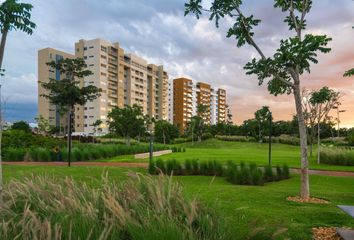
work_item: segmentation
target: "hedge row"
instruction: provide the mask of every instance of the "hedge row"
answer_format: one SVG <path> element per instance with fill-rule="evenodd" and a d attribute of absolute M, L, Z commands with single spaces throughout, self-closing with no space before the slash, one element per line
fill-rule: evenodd
<path fill-rule="evenodd" d="M 354 166 L 354 150 L 348 149 L 335 148 L 331 149 L 327 148 L 329 149 L 325 149 L 321 150 L 321 163 L 324 163 L 332 165 L 333 165 Z"/>
<path fill-rule="evenodd" d="M 278 143 L 292 145 L 300 145 L 300 139 L 296 137 L 286 135 L 282 135 L 277 137 L 272 137 L 272 142 L 274 143 Z M 216 135 L 215 138 L 223 141 L 227 141 L 244 142 L 257 142 L 256 138 L 247 136 L 230 136 Z M 264 136 L 263 142 L 269 142 L 269 138 L 265 137 Z"/>
<path fill-rule="evenodd" d="M 264 167 L 259 167 L 255 164 L 249 164 L 241 163 L 238 167 L 234 162 L 230 162 L 225 166 L 217 161 L 200 161 L 197 159 L 192 160 L 188 159 L 182 163 L 174 159 L 164 161 L 160 159 L 149 163 L 149 174 L 157 174 L 161 173 L 169 175 L 173 174 L 176 175 L 183 175 L 187 176 L 191 175 L 214 176 L 221 176 L 226 177 L 227 181 L 239 185 L 262 185 L 267 182 L 277 181 L 290 178 L 290 173 L 287 164 L 282 167 L 278 166 L 274 169 L 270 166 Z"/>
<path fill-rule="evenodd" d="M 134 145 L 130 146 L 115 144 L 116 145 L 100 144 L 82 144 L 72 148 L 72 161 L 85 161 L 109 158 L 122 155 L 128 155 L 133 154 L 144 153 L 149 151 L 149 144 Z M 52 149 L 48 149 L 40 147 L 35 148 L 26 149 L 20 148 L 8 148 L 4 153 L 4 160 L 7 161 L 67 161 L 68 155 L 67 148 L 62 148 L 58 153 Z M 166 150 L 170 147 L 158 144 L 154 144 L 154 151 Z M 184 150 L 181 148 L 173 148 L 172 151 L 177 151 L 181 152 Z"/>

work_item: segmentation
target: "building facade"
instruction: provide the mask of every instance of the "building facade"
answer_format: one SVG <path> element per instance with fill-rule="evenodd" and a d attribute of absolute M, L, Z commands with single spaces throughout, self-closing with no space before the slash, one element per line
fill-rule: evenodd
<path fill-rule="evenodd" d="M 42 116 L 49 121 L 49 124 L 56 127 L 60 132 L 66 131 L 67 127 L 67 114 L 63 112 L 56 106 L 50 103 L 48 99 L 42 96 L 50 94 L 47 90 L 43 88 L 42 83 L 48 83 L 51 78 L 58 81 L 63 78 L 62 74 L 59 71 L 48 66 L 46 63 L 53 61 L 57 62 L 62 59 L 67 58 L 75 58 L 74 54 L 70 54 L 65 52 L 50 48 L 46 48 L 38 51 L 38 114 Z M 84 131 L 84 126 L 83 122 L 84 116 L 84 108 L 81 106 L 75 106 L 74 113 L 74 118 L 73 131 L 80 132 Z M 83 82 L 81 78 L 79 81 L 82 86 Z"/>
<path fill-rule="evenodd" d="M 163 67 L 148 63 L 147 61 L 134 54 L 127 54 L 123 48 L 121 48 L 119 43 L 111 43 L 102 39 L 86 40 L 82 39 L 75 43 L 75 55 L 57 51 L 63 57 L 79 57 L 84 59 L 87 65 L 87 69 L 92 71 L 93 75 L 86 77 L 82 80 L 82 85 L 94 85 L 102 90 L 100 97 L 87 103 L 83 108 L 74 109 L 81 113 L 74 117 L 76 126 L 81 126 L 74 131 L 90 134 L 94 133 L 93 123 L 98 120 L 102 120 L 103 124 L 100 127 L 101 134 L 108 133 L 107 119 L 107 115 L 113 108 L 117 107 L 121 108 L 127 105 L 131 105 L 136 104 L 142 107 L 143 113 L 158 120 L 162 119 L 167 120 L 169 115 L 168 108 L 168 74 Z M 45 80 L 49 75 L 49 70 L 46 66 L 47 59 L 39 56 L 38 63 L 38 72 L 39 79 Z M 48 112 L 50 103 L 47 99 L 39 97 L 38 104 L 40 110 L 39 113 L 46 118 L 50 117 Z M 45 49 L 39 51 L 39 55 L 44 54 Z M 42 88 L 40 82 L 38 86 L 39 92 Z"/>
<path fill-rule="evenodd" d="M 194 85 L 193 80 L 186 78 L 178 78 L 173 80 L 173 90 L 169 90 L 173 95 L 173 123 L 179 127 L 181 134 L 185 131 L 190 121 L 193 116 L 198 116 L 202 117 L 205 123 L 211 125 L 226 121 L 226 91 L 223 89 L 219 89 L 215 90 L 210 84 L 199 82 Z"/>

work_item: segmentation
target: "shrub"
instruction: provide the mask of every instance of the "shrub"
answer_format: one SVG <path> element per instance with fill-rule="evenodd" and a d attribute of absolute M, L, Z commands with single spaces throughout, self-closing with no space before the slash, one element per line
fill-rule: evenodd
<path fill-rule="evenodd" d="M 283 179 L 287 179 L 290 178 L 290 172 L 289 167 L 285 164 L 284 163 L 282 171 Z"/>
<path fill-rule="evenodd" d="M 347 137 L 348 143 L 350 146 L 354 146 L 354 131 L 352 131 L 348 133 Z"/>
<path fill-rule="evenodd" d="M 154 160 L 153 160 L 149 162 L 148 170 L 149 174 L 152 174 L 153 175 L 157 173 L 156 170 L 156 165 Z"/>
<path fill-rule="evenodd" d="M 4 153 L 4 160 L 7 161 L 23 161 L 25 156 L 26 152 L 24 149 L 14 148 L 7 148 L 5 152 Z"/>
<path fill-rule="evenodd" d="M 185 165 L 185 174 L 187 175 L 191 175 L 193 174 L 193 170 L 192 161 L 193 160 L 187 159 L 185 161 L 184 167 Z"/>
<path fill-rule="evenodd" d="M 200 169 L 199 160 L 197 159 L 193 159 L 192 162 L 192 169 L 193 175 L 198 175 L 200 171 Z"/>
<path fill-rule="evenodd" d="M 266 182 L 270 182 L 274 180 L 274 177 L 273 170 L 272 166 L 268 165 L 265 167 L 264 168 L 264 179 Z"/>
<path fill-rule="evenodd" d="M 215 138 L 223 141 L 227 141 L 242 142 L 256 142 L 256 139 L 254 137 L 242 136 L 230 136 L 216 135 Z"/>
<path fill-rule="evenodd" d="M 354 151 L 350 149 L 332 148 L 326 148 L 328 149 L 323 149 L 321 152 L 321 162 L 324 163 L 332 165 L 354 166 Z"/>
<path fill-rule="evenodd" d="M 0 235 L 2 240 L 19 239 L 194 239 L 198 240 L 207 239 L 230 239 L 229 232 L 221 218 L 216 215 L 214 211 L 201 205 L 200 201 L 185 198 L 181 186 L 167 177 L 162 176 L 157 179 L 135 174 L 123 183 L 104 178 L 97 188 L 91 188 L 83 183 L 76 182 L 71 179 L 60 179 L 42 176 L 27 178 L 23 181 L 13 180 L 4 186 L 3 197 L 4 203 L 0 213 L 2 220 L 0 224 Z M 65 207 L 61 203 L 65 198 Z"/>
<path fill-rule="evenodd" d="M 160 159 L 159 158 L 156 162 L 156 166 L 157 170 L 163 172 L 161 173 L 166 173 L 166 166 L 164 161 Z"/>

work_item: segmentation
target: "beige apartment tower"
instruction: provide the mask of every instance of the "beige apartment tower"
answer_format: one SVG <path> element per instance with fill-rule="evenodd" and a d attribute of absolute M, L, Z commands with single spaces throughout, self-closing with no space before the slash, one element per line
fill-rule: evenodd
<path fill-rule="evenodd" d="M 158 120 L 163 119 L 168 120 L 168 75 L 162 66 L 157 66 L 149 63 L 145 60 L 134 54 L 127 54 L 123 48 L 121 48 L 119 43 L 111 43 L 101 39 L 86 40 L 80 39 L 75 45 L 75 55 L 67 54 L 62 57 L 77 57 L 84 58 L 88 69 L 92 71 L 93 75 L 86 77 L 82 80 L 82 84 L 95 86 L 102 89 L 101 97 L 89 102 L 83 107 L 82 114 L 82 128 L 79 129 L 86 134 L 92 134 L 94 129 L 92 125 L 97 120 L 102 120 L 103 124 L 101 125 L 99 134 L 103 134 L 108 132 L 107 119 L 107 115 L 113 108 L 117 107 L 121 108 L 127 105 L 131 105 L 136 104 L 142 107 L 144 113 Z M 45 61 L 40 61 L 40 57 L 38 63 L 39 72 L 45 73 L 49 69 L 45 69 Z M 49 104 L 46 99 L 39 98 L 38 106 Z M 46 117 L 47 115 L 41 114 Z"/>
<path fill-rule="evenodd" d="M 66 131 L 67 127 L 67 114 L 60 111 L 57 106 L 51 104 L 47 98 L 43 97 L 43 95 L 48 95 L 48 91 L 42 87 L 42 83 L 47 83 L 50 79 L 61 80 L 63 77 L 59 71 L 48 66 L 46 63 L 53 61 L 57 62 L 61 59 L 66 58 L 74 58 L 74 55 L 50 48 L 46 48 L 38 51 L 38 114 L 42 116 L 49 121 L 49 125 L 57 127 L 60 132 Z M 75 106 L 74 112 L 73 131 L 80 132 L 84 131 L 84 126 L 83 121 L 84 111 L 82 106 Z M 82 79 L 79 84 L 83 84 Z"/>

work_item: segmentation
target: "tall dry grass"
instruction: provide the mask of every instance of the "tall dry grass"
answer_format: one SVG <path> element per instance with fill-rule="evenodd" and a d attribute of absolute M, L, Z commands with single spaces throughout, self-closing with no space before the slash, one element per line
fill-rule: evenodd
<path fill-rule="evenodd" d="M 45 176 L 32 176 L 23 180 L 12 180 L 4 187 L 4 204 L 0 210 L 0 235 L 2 240 L 13 239 L 43 240 L 52 239 L 56 240 L 63 239 L 168 239 L 227 239 L 226 230 L 218 217 L 208 209 L 204 207 L 196 200 L 188 200 L 183 196 L 181 186 L 169 177 L 161 176 L 155 178 L 138 174 L 129 174 L 129 179 L 123 182 L 111 180 L 106 176 L 102 178 L 102 184 L 96 188 L 90 187 L 84 183 L 79 183 L 70 178 L 62 179 Z"/>

